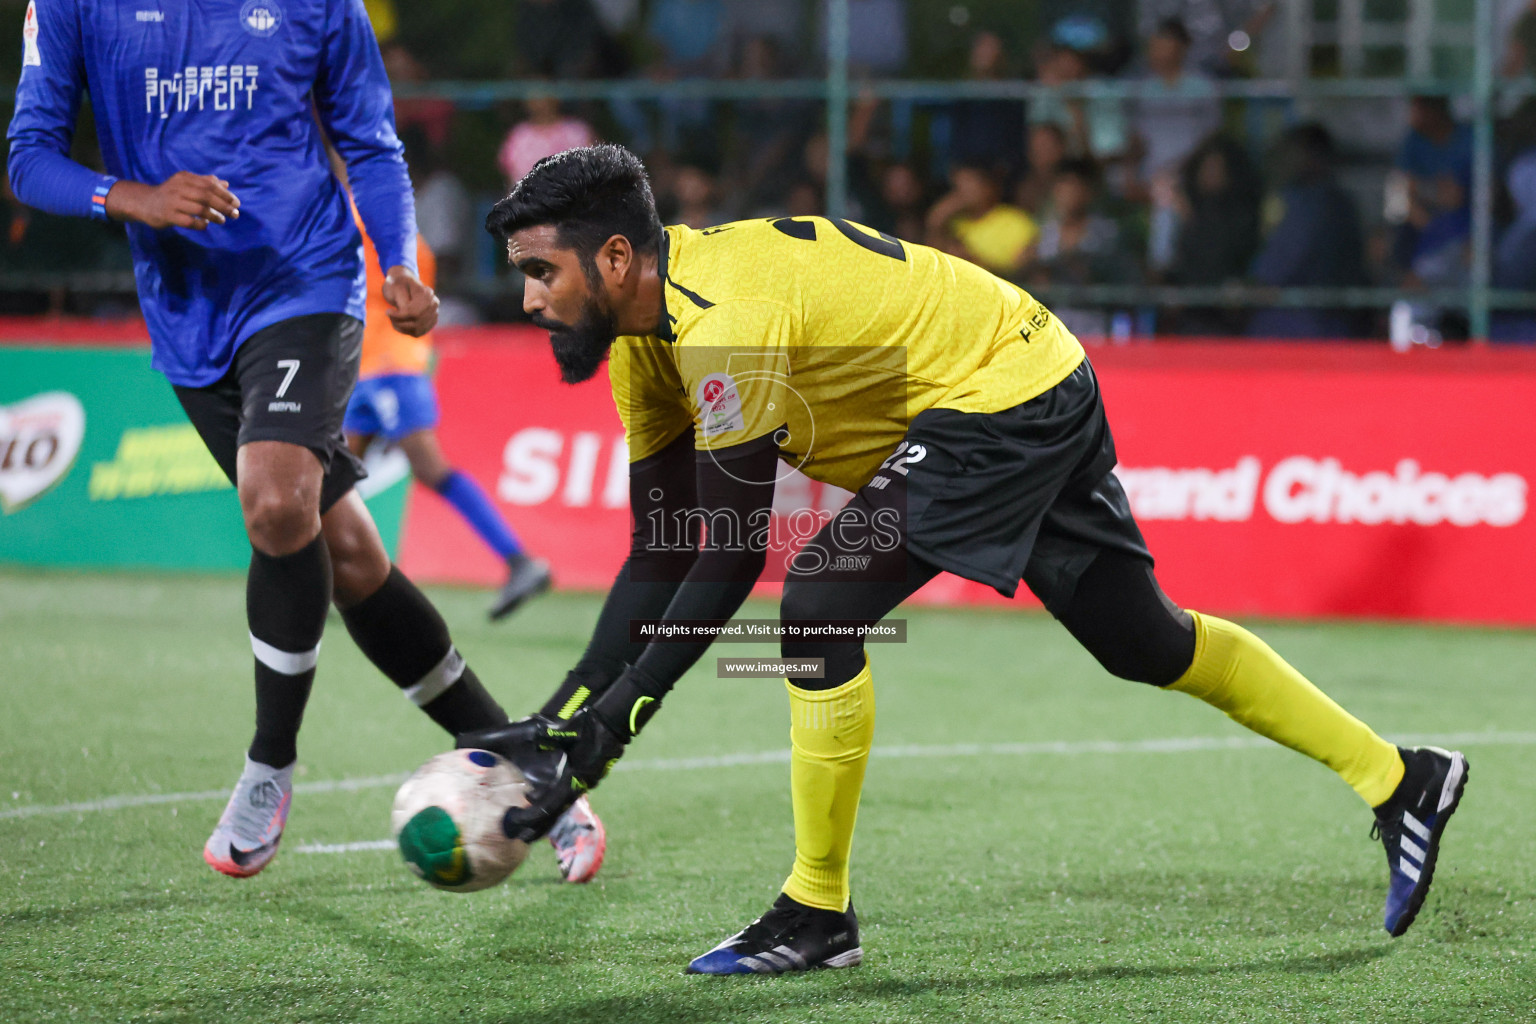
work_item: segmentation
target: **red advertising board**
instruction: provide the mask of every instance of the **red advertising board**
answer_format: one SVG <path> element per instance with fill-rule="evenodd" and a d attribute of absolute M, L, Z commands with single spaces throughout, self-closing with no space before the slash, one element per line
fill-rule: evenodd
<path fill-rule="evenodd" d="M 578 387 L 562 384 L 544 332 L 532 328 L 437 331 L 436 385 L 443 414 L 438 434 L 448 460 L 477 479 L 496 500 L 528 550 L 551 561 L 557 586 L 605 589 L 623 561 L 629 543 L 627 457 L 623 432 L 604 373 Z M 450 506 L 429 491 L 417 485 L 408 508 L 400 560 L 405 573 L 424 580 L 498 584 L 506 571 Z"/>
<path fill-rule="evenodd" d="M 1122 476 L 1171 597 L 1190 607 L 1237 614 L 1397 617 L 1450 621 L 1536 624 L 1536 520 L 1529 508 L 1536 471 L 1536 353 L 1490 351 L 1392 353 L 1384 347 L 1244 343 L 1172 344 L 1093 349 L 1120 455 Z M 441 332 L 437 383 L 445 415 L 440 434 L 449 457 L 488 487 L 532 550 L 551 560 L 562 586 L 604 588 L 623 559 L 629 533 L 623 435 L 603 376 L 576 388 L 561 384 L 542 333 L 524 328 Z M 444 503 L 417 488 L 408 515 L 401 559 L 407 572 L 425 579 L 494 583 L 500 566 Z M 780 486 L 779 509 L 837 507 L 844 494 L 801 479 Z M 944 575 L 924 590 L 921 600 L 945 602 L 1000 601 L 985 587 Z"/>

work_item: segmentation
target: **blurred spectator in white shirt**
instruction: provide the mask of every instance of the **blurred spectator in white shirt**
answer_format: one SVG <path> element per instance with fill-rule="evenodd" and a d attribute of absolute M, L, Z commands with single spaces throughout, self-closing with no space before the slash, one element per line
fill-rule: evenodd
<path fill-rule="evenodd" d="M 1151 211 L 1148 250 L 1149 264 L 1155 269 L 1165 269 L 1173 259 L 1178 225 L 1178 177 L 1181 166 L 1200 144 L 1221 126 L 1221 108 L 1208 77 L 1187 67 L 1191 38 L 1182 21 L 1172 18 L 1161 22 L 1147 44 L 1146 59 L 1148 74 L 1142 85 L 1147 92 L 1132 104 L 1136 141 L 1135 149 L 1140 156 L 1139 173 L 1129 196 L 1135 199 L 1150 199 Z"/>
<path fill-rule="evenodd" d="M 1108 164 L 1124 156 L 1128 145 L 1129 137 L 1123 104 L 1116 98 L 1061 98 L 1049 95 L 1031 105 L 1028 118 L 1032 124 L 1053 123 L 1061 128 L 1067 140 L 1069 156 L 1090 157 L 1102 164 Z M 1091 78 L 1091 65 L 1085 53 L 1070 46 L 1057 44 L 1046 50 L 1038 61 L 1038 82 L 1046 86 L 1074 86 Z"/>
<path fill-rule="evenodd" d="M 1177 18 L 1185 25 L 1190 37 L 1190 59 L 1192 66 L 1208 74 L 1222 76 L 1232 74 L 1235 64 L 1251 55 L 1258 38 L 1270 22 L 1279 5 L 1272 0 L 1139 0 L 1138 20 L 1141 34 L 1149 35 L 1166 19 Z"/>

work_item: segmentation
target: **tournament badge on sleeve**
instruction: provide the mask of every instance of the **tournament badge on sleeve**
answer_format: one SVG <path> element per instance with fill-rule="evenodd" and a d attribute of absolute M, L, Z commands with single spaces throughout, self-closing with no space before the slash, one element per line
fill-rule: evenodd
<path fill-rule="evenodd" d="M 727 373 L 712 373 L 705 376 L 700 382 L 697 395 L 700 414 L 700 430 L 703 437 L 708 438 L 744 428 L 744 417 L 740 395 L 735 379 Z"/>
<path fill-rule="evenodd" d="M 23 33 L 24 49 L 22 66 L 41 66 L 40 50 L 38 44 L 39 28 L 36 10 L 35 0 L 30 0 L 25 13 Z"/>

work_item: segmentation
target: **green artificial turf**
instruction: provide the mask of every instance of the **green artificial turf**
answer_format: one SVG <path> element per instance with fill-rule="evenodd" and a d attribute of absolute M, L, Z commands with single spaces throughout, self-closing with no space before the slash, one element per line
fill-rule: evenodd
<path fill-rule="evenodd" d="M 543 844 L 507 885 L 475 895 L 439 894 L 414 879 L 394 851 L 305 852 L 306 848 L 387 838 L 391 781 L 447 745 L 443 736 L 366 664 L 333 618 L 301 742 L 300 782 L 282 853 L 260 877 L 236 882 L 208 870 L 199 851 L 237 775 L 253 718 L 241 581 L 221 578 L 6 573 L 0 585 L 0 1021 L 403 1022 L 1005 1021 L 1536 1021 L 1536 684 L 1536 633 L 1347 624 L 1257 625 L 1258 632 L 1355 713 L 1390 735 L 1463 736 L 1473 773 L 1464 804 L 1449 830 L 1430 902 L 1406 938 L 1391 941 L 1379 926 L 1387 868 L 1364 805 L 1327 770 L 1280 748 L 1144 740 L 1245 740 L 1246 732 L 1192 699 L 1110 679 L 1045 616 L 1009 611 L 912 610 L 907 645 L 873 647 L 879 721 L 854 852 L 854 888 L 867 960 L 860 969 L 772 979 L 684 977 L 682 966 L 767 908 L 791 863 L 786 701 L 781 681 L 715 679 L 714 654 L 773 653 L 746 645 L 717 649 L 684 682 L 593 801 L 610 828 L 608 863 L 591 886 L 563 885 Z M 471 664 L 515 714 L 537 707 L 578 655 L 597 611 L 596 597 L 553 594 L 496 627 L 483 621 L 484 594 L 433 590 Z"/>

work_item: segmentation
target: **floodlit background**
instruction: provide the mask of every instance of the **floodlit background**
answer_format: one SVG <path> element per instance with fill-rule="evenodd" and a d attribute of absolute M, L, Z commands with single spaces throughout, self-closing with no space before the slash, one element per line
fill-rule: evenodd
<path fill-rule="evenodd" d="M 7 1021 L 806 1021 L 810 1020 L 1529 1021 L 1536 1013 L 1536 830 L 1532 830 L 1536 631 L 1536 5 L 1517 0 L 981 0 L 370 0 L 444 305 L 434 368 L 446 455 L 485 486 L 533 552 L 553 563 L 557 591 L 496 626 L 482 606 L 504 569 L 435 494 L 410 484 L 402 456 L 376 453 L 364 490 L 391 552 L 443 607 L 461 651 L 515 714 L 537 707 L 579 655 L 628 539 L 626 447 L 605 381 L 561 386 L 543 334 L 522 321 L 520 283 L 481 224 L 488 209 L 541 156 L 601 139 L 626 144 L 647 161 L 665 221 L 698 227 L 742 217 L 832 215 L 964 255 L 1035 293 L 1083 338 L 1101 380 L 1131 501 L 1175 601 L 1243 619 L 1342 703 L 1391 737 L 1463 748 L 1474 769 L 1425 913 L 1403 941 L 1379 930 L 1385 868 L 1359 802 L 1317 765 L 1260 742 L 1196 702 L 1111 679 L 1032 603 L 941 576 L 906 609 L 908 643 L 872 648 L 881 715 L 855 850 L 854 889 L 869 958 L 859 971 L 731 985 L 680 977 L 682 965 L 762 912 L 791 857 L 784 695 L 775 681 L 718 680 L 711 655 L 594 799 L 611 828 L 609 862 L 592 887 L 561 886 L 543 849 L 505 886 L 467 898 L 431 892 L 404 871 L 386 836 L 396 781 L 446 742 L 367 665 L 333 619 L 301 743 L 299 784 L 283 854 L 252 882 L 215 876 L 197 855 L 239 767 L 252 713 L 242 571 L 250 555 L 236 500 L 150 362 L 122 230 L 28 211 L 5 190 L 0 269 L 0 1019 Z M 847 494 L 794 475 L 779 487 L 778 512 L 837 509 Z M 24 3 L 2 0 L 0 54 L 19 54 Z M 779 558 L 745 616 L 771 617 Z M 98 161 L 87 108 L 74 155 Z"/>

